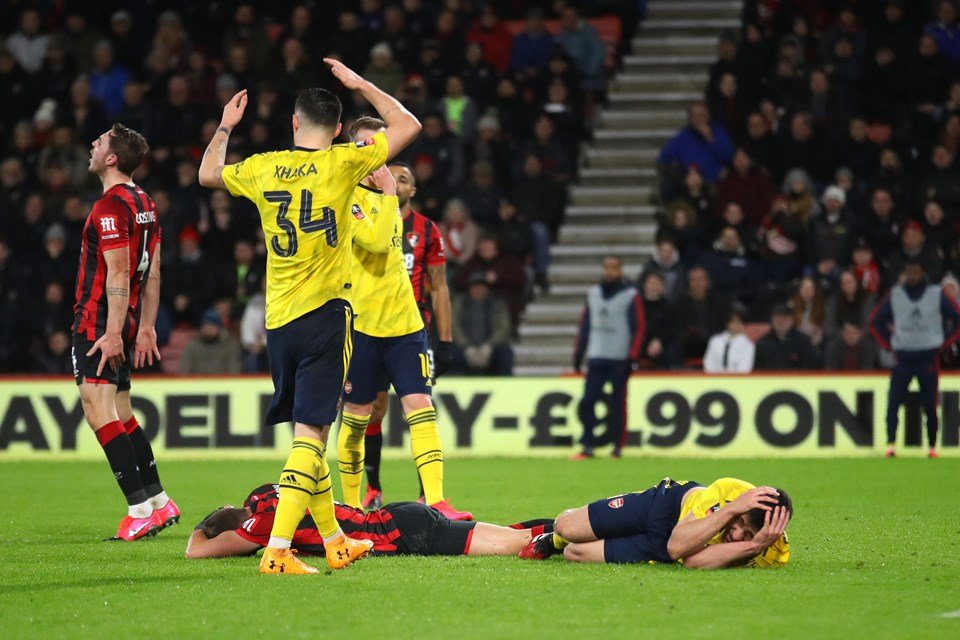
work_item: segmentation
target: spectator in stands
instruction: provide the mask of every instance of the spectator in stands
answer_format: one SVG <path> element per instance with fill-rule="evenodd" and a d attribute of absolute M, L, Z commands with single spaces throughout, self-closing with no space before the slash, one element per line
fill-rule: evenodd
<path fill-rule="evenodd" d="M 500 123 L 496 116 L 490 115 L 485 115 L 478 120 L 478 134 L 468 150 L 471 162 L 471 166 L 482 160 L 488 163 L 493 167 L 496 184 L 502 189 L 507 187 L 512 176 L 513 162 L 512 151 L 502 132 Z"/>
<path fill-rule="evenodd" d="M 523 31 L 513 38 L 511 50 L 510 67 L 512 71 L 531 76 L 537 75 L 538 70 L 546 65 L 554 45 L 554 38 L 546 31 L 542 12 L 538 9 L 531 9 L 527 14 Z"/>
<path fill-rule="evenodd" d="M 469 211 L 464 203 L 458 199 L 448 200 L 440 225 L 447 262 L 448 279 L 453 280 L 462 265 L 473 259 L 480 233 L 478 226 L 473 221 Z"/>
<path fill-rule="evenodd" d="M 101 40 L 93 50 L 94 66 L 89 75 L 89 81 L 92 96 L 103 105 L 108 116 L 114 116 L 122 109 L 124 102 L 124 89 L 129 80 L 129 73 L 124 67 L 115 63 L 112 46 L 108 40 Z"/>
<path fill-rule="evenodd" d="M 30 358 L 32 365 L 32 372 L 49 375 L 71 375 L 73 370 L 71 359 L 71 339 L 63 328 L 49 334 L 44 342 L 32 351 Z"/>
<path fill-rule="evenodd" d="M 467 293 L 455 297 L 452 310 L 453 318 L 452 327 L 455 351 L 453 369 L 467 374 L 508 376 L 512 374 L 513 356 L 510 340 L 512 329 L 509 310 L 505 302 L 491 291 L 488 274 L 476 270 L 467 279 Z"/>
<path fill-rule="evenodd" d="M 945 258 L 945 268 L 949 269 L 955 266 L 952 258 L 956 256 L 957 236 L 953 222 L 947 219 L 942 205 L 938 202 L 934 200 L 927 202 L 923 208 L 923 217 L 921 224 L 924 230 L 926 245 L 939 252 Z"/>
<path fill-rule="evenodd" d="M 886 280 L 888 287 L 897 284 L 907 263 L 912 260 L 917 260 L 922 265 L 924 273 L 932 280 L 939 281 L 943 274 L 943 257 L 937 249 L 926 244 L 924 231 L 920 223 L 912 220 L 903 227 L 901 247 L 887 258 L 886 265 Z"/>
<path fill-rule="evenodd" d="M 863 238 L 859 238 L 854 243 L 852 253 L 852 261 L 851 268 L 862 290 L 870 294 L 876 294 L 880 289 L 882 281 L 879 265 L 874 259 L 874 253 L 869 243 Z"/>
<path fill-rule="evenodd" d="M 76 277 L 77 263 L 77 257 L 74 252 L 67 250 L 67 236 L 65 227 L 59 223 L 54 223 L 48 227 L 43 237 L 43 246 L 44 252 L 38 265 L 37 271 L 44 282 L 55 281 L 61 283 L 73 283 Z"/>
<path fill-rule="evenodd" d="M 923 33 L 933 37 L 941 53 L 953 63 L 960 63 L 960 30 L 957 25 L 957 8 L 951 0 L 941 0 L 937 5 L 936 20 L 929 23 L 924 27 Z"/>
<path fill-rule="evenodd" d="M 855 116 L 850 119 L 846 138 L 842 140 L 837 158 L 838 164 L 849 168 L 858 181 L 864 181 L 875 173 L 879 158 L 879 148 L 867 136 L 867 122 L 862 116 Z"/>
<path fill-rule="evenodd" d="M 639 356 L 650 360 L 650 367 L 654 369 L 672 369 L 679 365 L 679 349 L 676 320 L 674 308 L 665 297 L 664 275 L 656 270 L 651 270 L 644 279 L 642 295 L 644 322 L 643 340 Z"/>
<path fill-rule="evenodd" d="M 854 272 L 849 270 L 844 270 L 840 275 L 838 287 L 826 302 L 823 326 L 827 336 L 835 336 L 839 335 L 842 325 L 848 322 L 854 323 L 864 331 L 868 330 L 869 313 L 875 301 L 875 295 L 863 289 Z"/>
<path fill-rule="evenodd" d="M 447 188 L 454 189 L 459 185 L 464 175 L 463 156 L 461 145 L 454 134 L 450 132 L 442 115 L 435 112 L 426 115 L 423 119 L 423 128 L 422 135 L 404 152 L 405 157 L 418 158 L 426 156 L 434 160 L 433 173 Z M 418 191 L 422 192 L 424 182 L 417 176 Z"/>
<path fill-rule="evenodd" d="M 760 166 L 765 168 L 771 173 L 779 167 L 778 150 L 779 144 L 772 132 L 770 123 L 760 111 L 754 111 L 747 116 L 746 123 L 746 134 L 740 143 L 749 157 L 753 159 Z"/>
<path fill-rule="evenodd" d="M 520 146 L 520 157 L 525 160 L 528 155 L 532 154 L 537 156 L 541 161 L 544 174 L 548 176 L 552 182 L 564 185 L 571 179 L 574 167 L 570 153 L 559 140 L 556 135 L 556 129 L 553 119 L 546 114 L 542 114 L 535 119 L 533 126 L 533 136 L 524 141 Z"/>
<path fill-rule="evenodd" d="M 702 174 L 697 166 L 692 165 L 685 171 L 682 184 L 678 185 L 669 185 L 669 191 L 660 190 L 664 200 L 673 201 L 679 200 L 689 204 L 694 210 L 694 225 L 705 226 L 713 212 L 714 206 L 715 191 L 712 185 L 705 182 Z"/>
<path fill-rule="evenodd" d="M 954 211 L 960 211 L 960 172 L 955 165 L 955 156 L 945 145 L 939 144 L 934 147 L 931 157 L 931 166 L 923 173 L 918 182 L 916 203 L 919 208 L 927 201 L 936 200 L 945 207 Z"/>
<path fill-rule="evenodd" d="M 850 244 L 852 232 L 852 226 L 844 206 L 846 197 L 842 189 L 834 185 L 825 190 L 822 202 L 824 209 L 822 215 L 811 219 L 807 236 L 808 243 L 807 257 L 819 279 L 834 282 L 839 274 L 839 269 L 846 263 L 850 253 Z"/>
<path fill-rule="evenodd" d="M 699 243 L 701 235 L 701 229 L 696 210 L 686 202 L 681 200 L 677 200 L 668 204 L 663 217 L 661 229 L 673 236 L 683 259 L 689 262 L 699 253 Z"/>
<path fill-rule="evenodd" d="M 475 136 L 479 110 L 472 98 L 466 94 L 463 80 L 457 76 L 449 76 L 446 81 L 446 92 L 440 103 L 440 108 L 445 117 L 447 125 L 452 132 L 461 139 L 471 139 Z"/>
<path fill-rule="evenodd" d="M 896 209 L 895 202 L 890 191 L 884 187 L 876 187 L 871 194 L 870 203 L 865 213 L 861 217 L 856 232 L 858 236 L 864 239 L 881 261 L 894 252 L 900 243 L 900 235 L 902 227 L 902 219 Z"/>
<path fill-rule="evenodd" d="M 71 327 L 74 317 L 72 306 L 73 299 L 68 297 L 65 283 L 57 280 L 51 280 L 46 284 L 42 301 L 38 308 L 29 310 L 31 330 L 34 335 L 43 341 L 54 332 Z"/>
<path fill-rule="evenodd" d="M 59 165 L 66 173 L 70 187 L 77 189 L 83 188 L 86 184 L 89 177 L 88 167 L 89 161 L 89 152 L 86 152 L 74 142 L 72 129 L 64 126 L 58 126 L 53 131 L 48 144 L 40 152 L 38 158 L 38 170 L 42 176 L 52 165 Z"/>
<path fill-rule="evenodd" d="M 48 45 L 50 44 L 50 36 L 41 32 L 41 17 L 39 11 L 33 8 L 26 8 L 21 15 L 20 24 L 20 29 L 9 36 L 6 41 L 6 48 L 13 56 L 23 70 L 30 74 L 34 74 L 41 69 Z"/>
<path fill-rule="evenodd" d="M 799 276 L 804 267 L 803 254 L 805 243 L 805 227 L 802 214 L 797 212 L 785 198 L 777 197 L 772 204 L 771 211 L 761 224 L 758 234 L 758 252 L 765 265 L 770 281 L 776 283 L 788 282 Z"/>
<path fill-rule="evenodd" d="M 549 233 L 551 238 L 555 237 L 563 221 L 564 209 L 564 193 L 544 171 L 543 163 L 538 155 L 531 153 L 523 157 L 522 173 L 517 179 L 510 197 L 517 207 L 519 214 L 534 224 L 541 224 Z"/>
<path fill-rule="evenodd" d="M 821 137 L 815 133 L 812 113 L 807 112 L 794 113 L 790 121 L 790 130 L 787 138 L 781 146 L 779 157 L 780 161 L 778 175 L 782 178 L 790 167 L 799 167 L 807 171 L 815 182 L 827 181 L 832 176 L 834 163 Z"/>
<path fill-rule="evenodd" d="M 488 3 L 481 8 L 478 18 L 466 34 L 466 42 L 479 44 L 485 62 L 495 68 L 498 73 L 505 73 L 510 65 L 513 39 L 506 26 L 499 18 L 495 9 Z"/>
<path fill-rule="evenodd" d="M 494 229 L 498 223 L 498 209 L 503 195 L 496 183 L 493 166 L 488 161 L 480 160 L 471 167 L 469 182 L 463 192 L 463 199 L 470 211 L 473 220 L 486 229 Z"/>
<path fill-rule="evenodd" d="M 369 61 L 363 73 L 363 77 L 392 95 L 403 81 L 403 72 L 394 60 L 390 45 L 381 41 L 370 49 Z"/>
<path fill-rule="evenodd" d="M 475 101 L 482 112 L 493 99 L 495 94 L 498 77 L 497 70 L 484 59 L 484 46 L 478 42 L 472 42 L 467 45 L 465 56 L 466 65 L 460 75 L 463 81 L 466 93 Z"/>
<path fill-rule="evenodd" d="M 216 375 L 221 374 L 236 374 L 241 372 L 241 347 L 237 340 L 225 330 L 220 314 L 212 307 L 203 314 L 198 335 L 191 338 L 184 348 L 180 363 L 180 373 L 185 375 L 194 374 Z"/>
<path fill-rule="evenodd" d="M 726 331 L 712 336 L 709 341 L 703 360 L 703 372 L 708 373 L 751 373 L 754 367 L 755 351 L 755 345 L 744 332 L 745 328 L 745 314 L 743 308 L 734 308 L 727 316 Z"/>
<path fill-rule="evenodd" d="M 692 104 L 688 109 L 688 124 L 675 135 L 662 149 L 658 158 L 658 164 L 665 175 L 670 176 L 683 175 L 691 165 L 696 165 L 707 182 L 714 183 L 719 179 L 722 169 L 732 160 L 733 148 L 728 132 L 718 123 L 711 122 L 709 110 L 705 102 L 700 101 Z"/>
<path fill-rule="evenodd" d="M 695 264 L 687 272 L 687 286 L 676 305 L 676 313 L 677 333 L 683 359 L 695 359 L 703 357 L 709 338 L 722 330 L 731 306 L 730 300 L 712 288 L 707 270 L 701 266 Z"/>
<path fill-rule="evenodd" d="M 701 262 L 711 275 L 712 282 L 718 291 L 742 303 L 752 302 L 757 294 L 760 278 L 756 263 L 747 254 L 737 230 L 731 227 L 727 227 L 722 230 L 711 251 L 702 255 Z"/>
<path fill-rule="evenodd" d="M 730 203 L 737 203 L 743 211 L 747 222 L 751 225 L 758 226 L 769 212 L 775 193 L 775 189 L 766 172 L 754 163 L 743 147 L 738 147 L 734 154 L 732 167 L 718 185 L 715 206 L 720 212 Z"/>
<path fill-rule="evenodd" d="M 718 44 L 718 60 L 710 65 L 708 77 L 707 95 L 714 95 L 718 90 L 720 80 L 724 75 L 729 74 L 739 80 L 742 74 L 742 65 L 739 57 L 738 40 L 736 34 L 726 31 L 721 34 Z"/>
<path fill-rule="evenodd" d="M 580 88 L 589 93 L 604 94 L 606 81 L 604 69 L 605 47 L 595 27 L 583 20 L 575 6 L 567 3 L 560 11 L 561 29 L 555 40 L 570 55 L 582 77 Z"/>
<path fill-rule="evenodd" d="M 800 282 L 789 304 L 794 314 L 794 324 L 800 332 L 806 335 L 814 347 L 818 348 L 822 346 L 824 338 L 825 308 L 824 297 L 815 280 L 810 277 L 805 277 Z"/>
<path fill-rule="evenodd" d="M 786 305 L 775 305 L 771 315 L 771 330 L 757 342 L 754 369 L 759 371 L 768 370 L 788 371 L 813 369 L 818 366 L 816 353 L 808 337 L 794 327 L 794 312 Z"/>
<path fill-rule="evenodd" d="M 684 290 L 686 283 L 686 276 L 685 269 L 675 242 L 668 234 L 659 234 L 657 239 L 654 253 L 642 270 L 638 283 L 638 289 L 644 290 L 646 278 L 653 273 L 659 273 L 663 280 L 664 296 L 670 305 L 675 304 L 679 299 Z"/>
<path fill-rule="evenodd" d="M 960 342 L 954 342 L 940 350 L 940 362 L 943 369 L 952 370 L 960 369 Z M 960 282 L 952 275 L 947 274 L 940 283 L 942 292 L 955 304 L 960 308 Z M 953 334 L 957 328 L 954 324 L 948 323 L 945 329 L 948 335 Z"/>
<path fill-rule="evenodd" d="M 164 285 L 161 289 L 165 304 L 170 308 L 175 323 L 186 323 L 195 327 L 204 311 L 212 301 L 212 289 L 210 281 L 211 266 L 204 257 L 200 248 L 200 237 L 194 228 L 187 226 L 179 235 L 179 252 L 175 259 L 164 265 Z"/>
<path fill-rule="evenodd" d="M 878 362 L 878 352 L 873 340 L 865 339 L 864 328 L 855 321 L 845 321 L 839 334 L 834 337 L 826 346 L 824 360 L 824 369 L 835 371 L 869 371 L 877 368 Z"/>
<path fill-rule="evenodd" d="M 470 288 L 471 279 L 478 273 L 483 273 L 487 284 L 494 295 L 505 301 L 511 313 L 511 321 L 515 326 L 523 306 L 523 293 L 527 284 L 523 264 L 514 257 L 501 254 L 496 238 L 492 235 L 488 234 L 480 237 L 475 255 L 468 261 L 462 264 L 454 280 L 456 290 L 465 291 Z"/>
<path fill-rule="evenodd" d="M 243 356 L 242 367 L 244 373 L 260 373 L 269 371 L 266 348 L 265 309 L 266 305 L 265 290 L 265 278 L 261 278 L 259 291 L 249 298 L 243 311 L 240 326 L 240 341 L 244 352 Z"/>

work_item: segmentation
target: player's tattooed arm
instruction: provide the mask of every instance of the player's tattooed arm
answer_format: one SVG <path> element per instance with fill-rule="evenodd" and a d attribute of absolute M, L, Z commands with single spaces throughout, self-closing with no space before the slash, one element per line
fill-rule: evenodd
<path fill-rule="evenodd" d="M 452 331 L 451 326 L 452 316 L 450 295 L 446 275 L 446 263 L 433 265 L 428 265 L 427 270 L 431 288 L 431 296 L 434 315 L 436 322 L 439 340 L 443 342 L 452 342 Z"/>
<path fill-rule="evenodd" d="M 229 136 L 234 127 L 240 122 L 248 100 L 245 88 L 233 96 L 225 106 L 220 124 L 203 155 L 198 173 L 199 183 L 203 186 L 211 188 L 224 188 L 224 183 L 222 177 L 222 171 L 225 164 Z"/>

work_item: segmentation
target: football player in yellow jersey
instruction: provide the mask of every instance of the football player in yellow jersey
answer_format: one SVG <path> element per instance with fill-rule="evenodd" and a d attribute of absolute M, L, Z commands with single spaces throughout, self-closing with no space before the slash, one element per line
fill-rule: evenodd
<path fill-rule="evenodd" d="M 705 487 L 695 482 L 666 479 L 644 491 L 606 498 L 563 513 L 555 521 L 554 532 L 538 536 L 519 555 L 524 559 L 543 559 L 562 552 L 565 559 L 577 562 L 638 563 L 681 563 L 688 568 L 755 567 L 781 567 L 789 560 L 790 552 L 785 530 L 793 513 L 792 500 L 783 490 L 763 486 L 759 487 L 733 478 L 722 478 Z"/>
<path fill-rule="evenodd" d="M 354 215 L 377 218 L 388 215 L 395 221 L 390 251 L 385 254 L 374 253 L 360 244 L 354 244 L 355 263 L 353 281 L 356 286 L 354 352 L 344 392 L 344 406 L 338 438 L 338 459 L 344 503 L 356 507 L 361 507 L 360 486 L 364 465 L 364 438 L 377 394 L 392 384 L 400 400 L 410 433 L 410 447 L 423 488 L 425 502 L 451 520 L 472 520 L 472 514 L 452 508 L 443 496 L 443 450 L 438 431 L 436 413 L 431 397 L 432 373 L 428 354 L 429 342 L 406 267 L 402 250 L 402 221 L 399 215 L 396 181 L 384 166 L 390 177 L 387 188 L 381 190 L 368 178 L 358 185 L 354 197 Z M 381 134 L 387 124 L 380 119 L 366 117 L 357 120 L 350 129 L 351 140 L 363 140 Z"/>
<path fill-rule="evenodd" d="M 308 506 L 327 549 L 327 564 L 336 570 L 367 554 L 373 545 L 345 537 L 336 520 L 329 469 L 325 454 L 329 426 L 335 419 L 352 351 L 352 249 L 354 242 L 365 243 L 371 250 L 387 252 L 395 222 L 387 215 L 369 220 L 350 211 L 355 185 L 410 143 L 420 131 L 420 123 L 401 104 L 338 61 L 325 59 L 335 77 L 349 89 L 359 91 L 389 125 L 388 131 L 354 143 L 334 145 L 333 140 L 340 134 L 342 105 L 336 95 L 319 88 L 306 89 L 297 97 L 292 117 L 294 149 L 254 155 L 234 165 L 224 165 L 229 133 L 240 121 L 247 103 L 246 90 L 238 92 L 224 108 L 221 124 L 205 152 L 198 174 L 202 186 L 227 189 L 234 196 L 245 196 L 258 206 L 268 250 L 266 327 L 268 353 L 275 392 L 266 418 L 269 424 L 294 421 L 294 443 L 279 480 L 279 500 L 271 536 L 260 563 L 261 573 L 284 574 L 317 573 L 317 569 L 299 561 L 290 551 L 290 542 Z"/>

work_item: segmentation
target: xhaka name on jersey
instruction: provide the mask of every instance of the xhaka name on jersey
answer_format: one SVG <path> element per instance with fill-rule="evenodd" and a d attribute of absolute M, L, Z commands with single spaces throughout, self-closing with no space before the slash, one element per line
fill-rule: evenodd
<path fill-rule="evenodd" d="M 275 165 L 275 172 L 273 178 L 281 180 L 291 180 L 318 174 L 315 164 L 311 162 L 308 168 L 306 162 L 296 167 L 288 167 L 281 165 Z"/>

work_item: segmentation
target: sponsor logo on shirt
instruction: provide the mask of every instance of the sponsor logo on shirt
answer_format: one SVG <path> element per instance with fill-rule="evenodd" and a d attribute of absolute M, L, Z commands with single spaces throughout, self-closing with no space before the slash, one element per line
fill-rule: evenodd
<path fill-rule="evenodd" d="M 362 140 L 355 143 L 357 148 L 362 148 L 367 146 L 371 146 L 375 145 L 375 138 L 368 138 L 363 140 Z"/>
<path fill-rule="evenodd" d="M 356 219 L 360 220 L 366 218 L 362 210 L 358 204 L 353 204 L 351 208 L 351 212 Z"/>
<path fill-rule="evenodd" d="M 608 502 L 608 506 L 612 509 L 618 509 L 622 507 L 624 503 L 624 499 L 621 497 L 613 499 Z"/>

